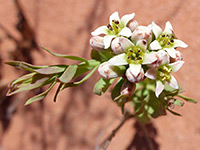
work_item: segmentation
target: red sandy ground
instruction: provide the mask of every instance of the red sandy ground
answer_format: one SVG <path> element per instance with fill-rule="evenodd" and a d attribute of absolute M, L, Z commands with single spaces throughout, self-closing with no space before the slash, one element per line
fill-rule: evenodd
<path fill-rule="evenodd" d="M 89 41 L 91 31 L 101 25 L 107 24 L 109 15 L 115 11 L 119 11 L 120 15 L 135 12 L 137 21 L 142 25 L 147 25 L 154 21 L 163 28 L 166 21 L 170 21 L 178 37 L 190 46 L 186 49 L 179 49 L 183 54 L 185 63 L 181 70 L 174 75 L 185 90 L 184 95 L 191 97 L 199 101 L 200 94 L 199 90 L 200 80 L 199 76 L 200 62 L 199 45 L 200 47 L 200 12 L 199 8 L 200 4 L 200 0 L 145 0 L 141 1 L 137 0 L 63 0 L 56 1 L 51 0 L 20 0 L 27 18 L 36 35 L 36 39 L 38 43 L 56 52 L 75 55 L 89 58 L 90 50 Z M 24 101 L 34 93 L 28 93 L 20 94 L 8 101 L 12 104 L 17 106 L 16 110 L 12 111 L 12 107 L 2 115 L 7 115 L 7 120 L 0 123 L 0 150 L 91 150 L 95 149 L 97 138 L 103 129 L 113 122 L 109 127 L 108 132 L 116 126 L 121 116 L 120 109 L 111 101 L 109 91 L 103 96 L 99 97 L 92 94 L 92 87 L 97 80 L 98 73 L 77 89 L 67 89 L 59 95 L 57 104 L 52 102 L 52 97 L 55 91 L 48 95 L 44 101 L 35 103 L 29 106 L 24 106 Z M 149 125 L 150 133 L 155 150 L 200 150 L 200 117 L 199 113 L 200 107 L 199 103 L 195 104 L 185 103 L 183 108 L 176 107 L 175 110 L 181 113 L 184 117 L 177 117 L 169 114 L 152 121 L 152 125 Z M 134 120 L 130 120 L 119 131 L 109 146 L 108 150 L 147 150 L 149 149 L 140 129 Z M 0 24 L 4 26 L 15 38 L 20 39 L 21 37 L 14 27 L 17 21 L 17 10 L 12 0 L 0 0 Z M 50 64 L 71 63 L 64 59 L 59 59 L 52 56 L 43 51 L 32 51 L 31 55 L 35 64 L 42 65 Z M 16 46 L 13 42 L 7 38 L 4 31 L 0 28 L 0 37 L 2 42 L 0 44 L 0 55 L 3 61 L 11 60 L 13 58 L 8 54 L 12 53 Z M 2 64 L 0 71 L 2 77 L 0 80 L 1 86 L 7 83 L 23 74 L 17 71 L 11 67 Z M 3 91 L 0 96 L 5 99 Z"/>

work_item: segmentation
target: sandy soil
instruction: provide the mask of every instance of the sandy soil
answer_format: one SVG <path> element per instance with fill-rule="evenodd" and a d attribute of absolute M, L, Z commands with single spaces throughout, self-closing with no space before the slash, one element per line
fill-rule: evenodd
<path fill-rule="evenodd" d="M 37 91 L 19 94 L 13 97 L 5 98 L 6 87 L 9 82 L 25 73 L 3 64 L 3 62 L 11 60 L 21 60 L 41 65 L 49 64 L 70 63 L 69 60 L 56 58 L 37 48 L 35 44 L 42 45 L 56 52 L 75 55 L 90 58 L 90 48 L 89 44 L 90 34 L 95 28 L 101 25 L 107 24 L 109 15 L 115 11 L 119 11 L 120 15 L 135 12 L 137 21 L 142 25 L 147 25 L 154 21 L 164 28 L 165 22 L 169 20 L 173 26 L 177 37 L 186 42 L 190 46 L 186 49 L 180 49 L 186 62 L 181 70 L 174 75 L 185 90 L 184 95 L 192 97 L 198 101 L 200 96 L 199 87 L 200 81 L 199 74 L 200 58 L 199 60 L 200 31 L 199 29 L 200 25 L 199 0 L 145 0 L 141 1 L 133 0 L 63 0 L 56 1 L 42 0 L 19 0 L 21 5 L 26 19 L 30 26 L 24 30 L 16 30 L 16 25 L 19 21 L 18 10 L 13 0 L 0 0 L 0 58 L 1 62 L 0 69 L 0 118 L 0 150 L 94 150 L 99 134 L 107 128 L 106 132 L 111 131 L 119 122 L 121 115 L 120 110 L 115 103 L 112 102 L 108 93 L 101 97 L 92 94 L 92 89 L 94 84 L 97 80 L 98 73 L 77 89 L 67 89 L 59 95 L 57 104 L 52 102 L 52 97 L 55 91 L 49 94 L 44 101 L 37 102 L 29 106 L 24 106 L 24 102 L 31 96 L 41 91 Z M 199 150 L 200 144 L 200 117 L 198 113 L 200 109 L 199 103 L 195 104 L 185 103 L 183 108 L 176 107 L 175 110 L 181 113 L 183 117 L 177 117 L 170 114 L 151 121 L 153 122 L 145 127 L 149 134 L 153 149 L 158 150 Z M 108 150 L 151 150 L 145 137 L 141 126 L 133 120 L 129 120 L 119 131 L 109 146 Z"/>

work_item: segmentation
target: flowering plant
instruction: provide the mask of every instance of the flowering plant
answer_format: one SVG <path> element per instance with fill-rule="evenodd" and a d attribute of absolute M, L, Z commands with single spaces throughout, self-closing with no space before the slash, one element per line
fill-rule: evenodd
<path fill-rule="evenodd" d="M 26 103 L 26 105 L 44 99 L 57 82 L 59 85 L 54 98 L 55 102 L 58 93 L 66 88 L 78 86 L 90 78 L 97 69 L 101 77 L 94 86 L 94 93 L 98 95 L 103 95 L 112 84 L 111 93 L 112 100 L 118 104 L 121 108 L 123 114 L 124 112 L 125 105 L 129 102 L 133 104 L 134 112 L 132 113 L 140 122 L 145 123 L 149 121 L 151 117 L 155 118 L 162 115 L 166 115 L 166 110 L 175 115 L 180 115 L 179 113 L 172 111 L 173 105 L 183 106 L 183 102 L 177 98 L 196 103 L 196 101 L 190 98 L 180 95 L 183 91 L 172 74 L 180 69 L 184 63 L 181 52 L 177 50 L 178 46 L 186 49 L 187 45 L 176 37 L 169 21 L 166 24 L 164 31 L 157 25 L 153 22 L 147 26 L 140 26 L 134 18 L 135 14 L 134 13 L 125 15 L 120 19 L 117 11 L 110 16 L 109 24 L 106 26 L 101 26 L 91 33 L 93 36 L 90 40 L 90 44 L 92 48 L 91 55 L 92 60 L 87 60 L 81 57 L 58 54 L 51 51 L 43 47 L 42 48 L 54 56 L 75 60 L 80 62 L 79 64 L 67 65 L 57 65 L 37 66 L 18 61 L 6 62 L 6 64 L 31 72 L 11 82 L 7 95 L 9 96 L 20 92 L 40 88 L 46 85 L 49 85 L 48 89 L 42 93 L 31 98 Z"/>

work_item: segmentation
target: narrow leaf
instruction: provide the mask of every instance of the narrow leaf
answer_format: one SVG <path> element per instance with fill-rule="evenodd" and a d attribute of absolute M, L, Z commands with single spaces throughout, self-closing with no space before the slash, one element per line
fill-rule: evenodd
<path fill-rule="evenodd" d="M 185 100 L 186 101 L 194 103 L 197 103 L 197 101 L 191 98 L 186 97 L 182 95 L 176 95 L 179 97 Z"/>
<path fill-rule="evenodd" d="M 45 92 L 42 93 L 31 98 L 26 101 L 25 105 L 27 105 L 37 101 L 41 100 L 45 98 L 49 92 L 53 87 L 56 83 L 56 81 L 54 81 Z"/>
<path fill-rule="evenodd" d="M 58 94 L 61 90 L 63 83 L 60 83 L 59 86 L 56 91 L 53 101 L 56 102 L 56 101 Z"/>
<path fill-rule="evenodd" d="M 124 82 L 125 81 L 121 78 L 120 78 L 113 89 L 111 93 L 112 100 L 113 100 L 120 95 L 122 85 Z"/>
<path fill-rule="evenodd" d="M 38 66 L 32 65 L 28 63 L 19 61 L 13 61 L 12 62 L 8 62 L 4 63 L 14 67 L 24 70 L 32 72 L 37 69 L 39 69 L 44 68 L 49 66 Z"/>
<path fill-rule="evenodd" d="M 48 84 L 52 82 L 53 79 L 51 77 L 51 79 L 48 77 L 44 77 L 38 80 L 33 83 L 22 84 L 16 87 L 16 90 L 12 91 L 9 91 L 7 95 L 10 96 L 20 92 L 25 91 L 36 89 Z"/>
<path fill-rule="evenodd" d="M 48 75 L 55 74 L 63 72 L 66 68 L 68 66 L 64 65 L 56 65 L 54 66 L 50 66 L 48 67 L 35 70 L 34 71 L 40 74 Z"/>
<path fill-rule="evenodd" d="M 101 78 L 100 79 L 95 85 L 93 92 L 98 95 L 100 96 L 100 95 L 104 94 L 109 87 L 114 81 L 116 79 L 106 79 L 108 80 Z"/>
<path fill-rule="evenodd" d="M 167 110 L 173 114 L 174 115 L 178 116 L 182 116 L 182 115 L 178 113 L 167 108 Z"/>
<path fill-rule="evenodd" d="M 68 58 L 68 59 L 80 61 L 88 63 L 86 62 L 89 62 L 85 59 L 80 57 L 74 56 L 65 55 L 56 53 L 51 51 L 46 48 L 41 46 L 41 48 L 42 48 L 48 52 L 48 53 L 52 54 L 52 55 L 57 57 Z"/>
<path fill-rule="evenodd" d="M 61 76 L 62 77 L 57 78 L 63 83 L 67 83 L 70 82 L 73 78 L 77 70 L 77 65 L 70 65 L 64 72 Z"/>

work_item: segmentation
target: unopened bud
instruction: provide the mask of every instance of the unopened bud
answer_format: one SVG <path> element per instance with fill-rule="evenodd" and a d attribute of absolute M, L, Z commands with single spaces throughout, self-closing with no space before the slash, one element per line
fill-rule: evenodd
<path fill-rule="evenodd" d="M 175 58 L 172 58 L 171 56 L 170 61 L 171 63 L 176 62 L 182 60 L 183 60 L 182 53 L 180 51 L 176 51 L 175 56 Z"/>
<path fill-rule="evenodd" d="M 135 42 L 135 43 L 140 40 L 145 39 L 149 44 L 151 42 L 152 38 L 152 32 L 150 27 L 144 26 L 138 26 L 134 31 L 131 37 L 131 40 Z"/>
<path fill-rule="evenodd" d="M 138 22 L 136 20 L 132 20 L 130 21 L 129 21 L 128 25 L 127 25 L 129 29 L 133 32 L 138 26 Z"/>
<path fill-rule="evenodd" d="M 103 37 L 99 36 L 93 36 L 90 40 L 90 44 L 93 49 L 99 51 L 103 51 L 104 50 L 104 46 Z"/>
<path fill-rule="evenodd" d="M 141 69 L 140 73 L 136 76 L 133 75 L 129 67 L 126 72 L 126 76 L 129 81 L 133 83 L 137 83 L 143 81 L 145 78 L 143 69 Z"/>
<path fill-rule="evenodd" d="M 115 67 L 117 67 L 112 65 L 108 62 L 105 62 L 101 64 L 98 69 L 99 74 L 105 79 L 110 79 L 115 78 L 119 76 L 117 72 L 115 71 Z"/>
<path fill-rule="evenodd" d="M 157 59 L 153 62 L 152 63 L 147 65 L 148 67 L 152 68 L 156 68 L 162 65 L 163 64 L 167 63 L 168 61 L 169 63 L 169 56 L 166 52 L 161 50 L 161 51 L 151 53 L 154 54 Z"/>
<path fill-rule="evenodd" d="M 126 81 L 122 86 L 121 91 L 121 95 L 132 96 L 135 90 L 136 86 L 136 85 L 137 84 Z"/>
<path fill-rule="evenodd" d="M 111 47 L 113 51 L 115 54 L 119 54 L 124 53 L 126 49 L 128 49 L 131 45 L 131 41 L 129 39 L 122 37 L 119 37 L 115 38 L 112 42 Z"/>

